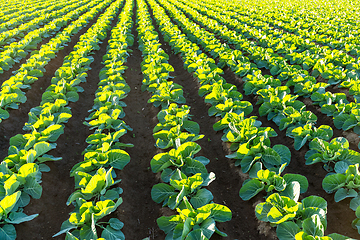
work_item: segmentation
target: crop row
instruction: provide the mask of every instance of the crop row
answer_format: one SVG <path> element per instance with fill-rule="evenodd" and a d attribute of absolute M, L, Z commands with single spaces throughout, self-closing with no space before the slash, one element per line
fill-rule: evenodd
<path fill-rule="evenodd" d="M 121 0 L 112 3 L 105 13 L 101 15 L 96 23 L 88 29 L 88 31 L 80 37 L 80 41 L 75 45 L 74 49 L 65 59 L 62 67 L 57 70 L 57 74 L 51 80 L 52 84 L 46 90 L 42 96 L 42 101 L 40 105 L 31 109 L 29 113 L 29 120 L 23 128 L 30 132 L 26 134 L 19 134 L 11 138 L 7 157 L 1 163 L 1 184 L 0 186 L 2 197 L 0 204 L 2 208 L 1 217 L 2 226 L 0 234 L 0 239 L 16 239 L 15 224 L 31 220 L 39 214 L 28 216 L 23 212 L 23 208 L 30 203 L 30 197 L 38 199 L 42 196 L 41 178 L 42 172 L 47 172 L 51 169 L 43 162 L 62 160 L 60 158 L 45 154 L 57 146 L 55 142 L 64 131 L 65 124 L 72 115 L 71 110 L 67 105 L 71 102 L 77 101 L 79 97 L 77 92 L 84 90 L 78 84 L 86 81 L 87 72 L 90 68 L 89 66 L 93 59 L 90 55 L 94 50 L 99 49 L 99 45 L 101 40 L 105 39 L 106 33 L 110 26 L 109 23 L 116 16 Z M 88 13 L 94 14 L 112 1 L 108 1 L 104 1 L 93 11 Z M 59 77 L 58 73 L 66 70 L 71 69 L 71 74 Z"/>
<path fill-rule="evenodd" d="M 272 49 L 255 46 L 255 43 L 248 40 L 241 35 L 225 27 L 215 29 L 213 26 L 211 30 L 220 35 L 225 40 L 227 40 L 236 45 L 236 49 L 240 50 L 249 54 L 248 56 L 249 60 L 254 61 L 259 68 L 267 68 L 273 76 L 278 76 L 279 80 L 285 82 L 287 87 L 294 87 L 294 92 L 301 96 L 310 97 L 314 103 L 320 105 L 323 113 L 334 117 L 334 124 L 338 129 L 348 130 L 354 128 L 355 133 L 359 133 L 358 120 L 358 108 L 357 99 L 359 94 L 358 92 L 357 75 L 356 70 L 349 67 L 346 73 L 343 72 L 335 66 L 337 70 L 324 71 L 324 65 L 320 65 L 325 62 L 320 58 L 316 64 L 318 68 L 313 70 L 311 77 L 306 70 L 302 70 L 300 66 L 295 66 L 287 64 L 285 59 L 274 53 Z M 345 93 L 335 93 L 324 91 L 331 84 L 336 84 L 342 81 L 341 87 L 350 87 L 349 94 L 354 96 L 354 101 L 348 101 Z M 217 22 L 209 18 L 205 18 L 200 21 L 203 26 L 207 26 L 207 21 L 213 22 L 209 26 L 219 25 L 222 22 Z M 329 79 L 328 84 L 321 82 L 317 82 L 314 76 L 318 76 L 320 73 L 327 79 Z M 244 70 L 239 76 L 243 76 L 251 71 L 251 67 Z M 279 86 L 279 81 L 275 81 L 271 87 Z M 320 57 L 311 56 L 306 59 L 316 59 Z M 347 79 L 343 79 L 337 76 L 339 73 Z M 290 45 L 285 45 L 285 49 L 290 49 Z M 227 18 L 221 18 L 223 23 Z M 203 12 L 198 5 L 197 9 Z M 211 16 L 214 17 L 216 13 L 212 13 Z M 266 38 L 262 38 L 265 43 Z M 191 16 L 195 16 L 193 12 Z M 334 66 L 331 62 L 330 65 Z M 348 64 L 354 66 L 354 64 Z"/>
<path fill-rule="evenodd" d="M 133 0 L 127 0 L 122 12 L 119 16 L 119 22 L 111 31 L 111 36 L 109 40 L 109 47 L 106 54 L 103 58 L 105 66 L 101 71 L 99 75 L 100 82 L 98 84 L 99 87 L 95 94 L 94 106 L 90 111 L 91 113 L 84 124 L 85 124 L 95 131 L 87 137 L 86 141 L 89 145 L 84 152 L 84 161 L 77 163 L 72 169 L 69 175 L 75 178 L 75 190 L 69 197 L 67 205 L 73 204 L 75 208 L 68 219 L 62 224 L 61 231 L 53 236 L 54 237 L 66 232 L 66 239 L 101 239 L 105 240 L 118 239 L 126 239 L 121 230 L 123 223 L 116 218 L 111 218 L 107 221 L 103 222 L 98 221 L 115 211 L 122 202 L 120 195 L 123 189 L 115 186 L 122 180 L 116 178 L 117 176 L 114 169 L 121 170 L 130 162 L 130 155 L 122 149 L 126 147 L 131 147 L 131 144 L 124 144 L 119 141 L 120 137 L 127 133 L 131 128 L 124 123 L 121 119 L 125 114 L 123 109 L 126 105 L 120 100 L 125 98 L 130 89 L 122 75 L 125 69 L 124 64 L 128 56 L 127 49 L 133 42 L 133 37 L 129 32 L 132 26 L 131 18 L 133 5 Z M 97 228 L 101 230 L 101 238 L 98 238 L 98 232 Z"/>
<path fill-rule="evenodd" d="M 211 192 L 204 188 L 215 180 L 215 174 L 207 172 L 206 165 L 211 161 L 203 156 L 195 156 L 201 149 L 200 145 L 194 142 L 204 137 L 204 135 L 199 135 L 200 129 L 198 123 L 190 120 L 190 106 L 178 104 L 185 104 L 182 87 L 169 80 L 173 68 L 168 62 L 169 57 L 161 47 L 158 35 L 151 23 L 151 19 L 145 1 L 137 1 L 137 18 L 139 37 L 139 49 L 143 52 L 142 70 L 144 77 L 142 91 L 147 90 L 152 95 L 148 102 L 162 109 L 157 115 L 159 122 L 153 130 L 153 134 L 157 148 L 170 150 L 156 154 L 152 159 L 150 163 L 151 168 L 154 173 L 161 173 L 162 183 L 154 185 L 151 191 L 151 196 L 154 201 L 177 211 L 177 215 L 163 216 L 157 219 L 158 226 L 167 234 L 166 239 L 210 239 L 214 233 L 227 236 L 216 227 L 216 222 L 222 222 L 229 221 L 232 216 L 230 209 L 223 205 L 212 203 L 213 197 Z"/>
<path fill-rule="evenodd" d="M 263 176 L 260 180 L 264 181 L 261 183 L 256 181 L 259 181 L 259 176 L 255 177 L 259 171 L 259 174 L 263 174 L 263 170 L 258 171 L 261 169 L 261 164 L 254 165 L 254 169 L 251 169 L 252 164 L 259 160 L 264 164 L 266 168 L 270 168 L 270 170 L 274 170 L 274 166 L 280 166 L 280 164 L 285 162 L 283 160 L 281 163 L 281 157 L 275 165 L 273 161 L 276 159 L 268 155 L 273 155 L 275 154 L 264 147 L 266 143 L 267 136 L 261 140 L 256 140 L 256 136 L 250 135 L 243 131 L 250 126 L 248 124 L 241 126 L 241 124 L 235 125 L 236 121 L 240 120 L 233 120 L 228 117 L 227 120 L 224 116 L 223 125 L 225 126 L 229 125 L 229 129 L 225 129 L 224 132 L 225 133 L 222 139 L 227 142 L 231 142 L 232 144 L 231 148 L 237 152 L 227 157 L 238 159 L 239 164 L 241 164 L 243 172 L 246 172 L 250 170 L 250 176 L 258 180 L 255 181 L 245 182 L 243 189 L 240 192 L 240 196 L 244 197 L 244 199 L 249 199 L 255 195 L 265 187 L 265 182 L 271 185 L 268 178 L 272 179 L 274 182 L 277 177 L 273 177 L 280 174 L 282 170 L 281 168 L 274 171 L 265 178 Z M 301 226 L 301 222 L 303 229 L 311 221 L 317 221 L 314 216 L 308 215 L 307 216 L 303 215 L 301 210 L 305 209 L 299 209 L 299 212 L 292 217 L 286 217 L 283 215 L 275 221 L 278 224 L 287 220 L 290 219 L 298 219 L 300 216 L 304 218 L 302 221 L 298 221 L 296 225 L 288 222 L 283 224 L 278 229 L 278 234 L 279 238 L 286 238 L 284 231 L 284 228 L 290 227 L 295 234 L 299 232 L 300 235 L 307 235 L 300 231 L 300 228 L 294 226 Z M 208 98 L 208 102 L 211 103 L 213 99 L 209 100 L 208 96 L 211 96 L 213 98 L 217 97 L 229 100 L 230 97 L 224 97 L 230 95 L 227 89 L 233 89 L 235 86 L 227 86 L 219 91 L 219 88 L 216 89 L 216 93 L 210 94 L 204 99 Z M 259 210 L 262 206 L 257 208 L 257 216 L 262 220 L 269 221 L 274 223 L 274 219 L 270 221 L 266 216 L 273 214 L 266 211 L 260 213 Z M 356 152 L 346 149 L 346 142 L 340 147 L 344 146 L 343 155 L 349 154 L 350 159 L 351 154 L 356 156 Z M 205 35 L 200 36 L 195 34 L 195 37 L 191 38 L 200 41 L 205 41 L 209 39 L 203 36 Z M 170 5 L 169 3 L 167 6 L 168 10 L 170 8 L 175 9 L 174 5 L 175 6 L 179 7 L 183 6 L 177 2 Z M 175 13 L 170 13 L 175 22 L 178 16 L 182 14 L 178 12 L 174 9 Z M 313 147 L 310 155 L 311 159 L 315 159 L 314 153 L 318 157 L 319 153 L 315 152 L 315 147 Z M 193 29 L 200 29 L 198 28 L 193 28 L 194 24 L 189 24 L 187 30 L 189 33 Z M 199 93 L 206 93 L 206 90 L 210 87 L 201 87 Z M 324 223 L 323 229 L 317 233 L 321 237 L 324 233 L 323 231 L 326 227 L 326 223 Z M 327 152 L 322 149 L 318 151 L 324 153 L 325 156 L 330 152 L 326 147 Z M 265 188 L 271 193 L 274 189 L 270 185 Z M 214 129 L 219 128 L 217 129 L 221 130 L 221 120 L 217 126 L 214 125 Z M 290 155 L 284 151 L 280 154 L 283 158 L 287 155 Z M 330 236 L 336 239 L 341 236 L 333 234 Z M 207 42 L 207 46 L 211 46 L 214 47 L 214 43 Z M 174 53 L 178 52 L 178 49 L 189 49 L 189 47 L 184 48 L 177 48 Z M 178 26 L 184 26 L 183 23 L 177 21 Z M 336 139 L 330 143 L 334 145 L 336 141 L 341 139 Z M 212 114 L 213 109 L 210 108 L 209 115 L 213 115 Z M 252 127 L 257 127 L 256 122 L 255 120 Z M 229 104 L 227 109 L 231 111 L 231 105 Z M 282 194 L 289 194 L 288 189 Z M 301 190 L 292 190 L 292 194 L 293 193 Z M 289 125 L 294 124 L 295 121 L 291 121 Z M 182 42 L 178 40 L 176 41 L 172 41 L 177 43 Z M 268 200 L 273 201 L 274 196 Z M 313 220 L 305 220 L 310 217 Z M 184 15 L 182 19 L 187 19 Z M 195 64 L 199 64 L 199 59 Z M 351 160 L 356 161 L 356 157 Z M 294 199 L 294 195 L 290 195 L 293 199 Z M 202 82 L 204 77 L 203 75 L 201 80 Z M 284 192 L 284 190 L 286 185 L 282 188 Z M 311 233 L 305 230 L 307 234 Z M 300 183 L 305 181 L 299 180 Z M 223 103 L 220 107 L 224 107 Z M 189 65 L 194 68 L 194 65 Z M 259 183 L 254 185 L 254 182 Z M 269 164 L 270 161 L 273 165 Z M 279 220 L 283 217 L 282 221 Z M 165 39 L 169 39 L 171 41 L 170 39 L 165 37 Z M 275 200 L 279 202 L 279 199 Z M 163 2 L 164 5 L 167 4 Z M 186 63 L 186 60 L 183 61 Z M 320 203 L 322 200 L 319 200 Z M 249 131 L 253 134 L 253 132 Z M 304 200 L 308 198 L 302 199 Z M 269 207 L 269 203 L 267 206 Z M 308 210 L 304 211 L 307 212 Z"/>
<path fill-rule="evenodd" d="M 18 105 L 27 101 L 24 90 L 30 89 L 32 84 L 42 76 L 45 71 L 45 67 L 51 60 L 55 58 L 57 53 L 68 43 L 71 41 L 71 37 L 80 31 L 93 18 L 110 3 L 110 1 L 106 1 L 99 5 L 100 0 L 91 2 L 79 9 L 79 15 L 82 11 L 86 11 L 89 7 L 93 7 L 91 9 L 82 15 L 76 20 L 69 25 L 60 32 L 47 43 L 41 46 L 38 52 L 34 53 L 10 78 L 2 83 L 0 93 L 0 120 L 9 118 L 9 109 L 18 109 Z M 58 71 L 56 76 L 60 78 L 73 75 L 73 70 L 67 68 Z"/>
<path fill-rule="evenodd" d="M 355 56 L 359 55 L 359 39 L 358 41 L 359 30 L 356 24 L 356 18 L 358 11 L 356 3 L 349 1 L 339 1 L 339 5 L 325 6 L 320 6 L 321 11 L 315 10 L 311 5 L 305 6 L 295 6 L 302 4 L 298 2 L 294 5 L 286 3 L 282 5 L 283 14 L 279 14 L 276 10 L 267 8 L 274 5 L 268 3 L 265 5 L 259 2 L 258 8 L 246 6 L 239 4 L 235 5 L 231 2 L 225 1 L 216 2 L 212 1 L 217 5 L 227 9 L 238 14 L 252 18 L 254 21 L 259 20 L 263 22 L 268 23 L 280 30 L 284 30 L 305 37 L 322 45 L 326 45 L 333 49 L 343 50 Z M 302 7 L 307 8 L 306 12 L 295 11 L 291 8 Z M 318 7 L 318 2 L 313 5 Z M 257 27 L 262 28 L 261 24 Z"/>
<path fill-rule="evenodd" d="M 342 45 L 316 38 L 301 31 L 291 31 L 291 26 L 283 27 L 275 16 L 253 18 L 242 7 L 217 1 L 200 2 L 180 0 L 136 0 L 136 17 L 139 47 L 143 55 L 141 68 L 144 79 L 141 89 L 150 93 L 151 97 L 148 102 L 161 109 L 157 116 L 159 122 L 152 131 L 158 152 L 149 163 L 152 171 L 160 174 L 162 182 L 152 186 L 151 197 L 155 202 L 177 211 L 176 215 L 159 217 L 156 222 L 169 239 L 209 239 L 214 233 L 227 236 L 216 227 L 216 222 L 230 221 L 232 214 L 230 208 L 213 202 L 213 194 L 206 188 L 215 178 L 215 174 L 205 169 L 210 160 L 203 156 L 194 156 L 202 149 L 196 141 L 203 138 L 198 123 L 191 121 L 190 106 L 185 105 L 182 86 L 169 80 L 174 69 L 168 62 L 169 57 L 161 47 L 158 34 L 153 26 L 148 4 L 164 38 L 176 55 L 180 53 L 185 69 L 199 81 L 199 94 L 209 106 L 208 115 L 216 117 L 217 121 L 213 126 L 214 131 L 223 131 L 222 142 L 227 143 L 232 154 L 226 155 L 249 176 L 238 193 L 245 202 L 265 190 L 266 200 L 256 205 L 255 214 L 259 220 L 271 223 L 280 239 L 350 239 L 334 233 L 325 237 L 327 202 L 319 196 L 300 197 L 309 187 L 308 179 L 300 174 L 282 174 L 292 157 L 289 148 L 281 144 L 273 145 L 269 138 L 278 136 L 273 128 L 264 126 L 255 116 L 248 117 L 253 111 L 253 104 L 243 100 L 242 91 L 258 100 L 259 114 L 274 122 L 287 137 L 294 139 L 294 150 L 300 150 L 304 145 L 310 149 L 305 156 L 305 165 L 324 163 L 324 169 L 330 172 L 322 181 L 323 190 L 334 195 L 335 202 L 351 197 L 350 207 L 357 214 L 352 226 L 360 231 L 360 153 L 350 149 L 347 139 L 340 137 L 333 138 L 333 129 L 327 125 L 317 126 L 318 115 L 306 110 L 306 105 L 297 99 L 302 97 L 311 99 L 311 103 L 320 106 L 322 113 L 332 117 L 336 128 L 346 131 L 351 129 L 360 136 L 359 79 L 357 59 L 341 50 L 346 50 L 352 55 L 357 56 L 357 51 L 348 51 L 349 46 L 356 48 L 358 43 L 352 38 Z M 40 105 L 29 110 L 29 120 L 22 129 L 29 132 L 11 137 L 7 157 L 0 164 L 0 199 L 1 239 L 16 239 L 15 224 L 32 220 L 37 214 L 28 216 L 22 211 L 32 198 L 39 199 L 42 193 L 41 174 L 50 170 L 45 161 L 57 161 L 62 159 L 46 154 L 56 147 L 56 143 L 72 113 L 68 103 L 79 101 L 78 92 L 84 91 L 79 84 L 85 82 L 90 65 L 95 59 L 91 56 L 105 38 L 112 22 L 125 0 L 75 1 L 44 5 L 40 0 L 33 10 L 22 8 L 17 12 L 11 10 L 11 6 L 3 6 L 0 11 L 12 13 L 14 21 L 0 14 L 0 44 L 4 47 L 0 53 L 0 67 L 6 71 L 32 51 L 30 58 L 0 87 L 0 120 L 9 118 L 9 109 L 16 109 L 27 100 L 25 94 L 45 71 L 45 67 L 70 40 L 71 36 L 77 33 L 103 9 L 108 8 L 80 39 L 51 80 L 51 84 L 43 94 Z M 69 175 L 75 179 L 75 190 L 66 203 L 76 206 L 55 236 L 65 233 L 67 239 L 126 239 L 121 231 L 123 224 L 116 217 L 102 223 L 100 219 L 113 213 L 122 202 L 120 182 L 115 171 L 123 169 L 130 161 L 130 155 L 124 149 L 133 145 L 119 142 L 120 137 L 132 130 L 123 120 L 125 103 L 120 101 L 126 97 L 130 89 L 122 76 L 128 56 L 128 48 L 135 41 L 131 34 L 134 0 L 126 0 L 117 26 L 113 28 L 107 52 L 103 59 L 105 66 L 100 72 L 100 81 L 95 96 L 94 105 L 84 123 L 94 132 L 87 137 L 88 146 L 84 151 L 84 161 L 75 165 Z M 224 67 L 229 67 L 234 74 L 242 78 L 243 88 L 239 92 L 235 85 L 227 83 L 222 75 Z M 338 87 L 349 88 L 348 95 L 336 92 Z M 39 42 L 56 34 L 36 51 Z M 340 22 L 341 26 L 353 26 L 348 22 Z M 319 46 L 313 40 L 332 46 Z M 343 39 L 342 33 L 335 38 Z M 272 76 L 263 74 L 268 71 Z"/>

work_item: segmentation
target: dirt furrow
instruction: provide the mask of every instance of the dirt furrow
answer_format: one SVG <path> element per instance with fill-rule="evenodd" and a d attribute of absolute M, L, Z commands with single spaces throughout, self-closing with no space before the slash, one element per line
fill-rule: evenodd
<path fill-rule="evenodd" d="M 142 92 L 141 87 L 143 78 L 141 68 L 142 55 L 138 44 L 138 36 L 135 23 L 132 31 L 135 40 L 134 44 L 130 49 L 132 50 L 126 64 L 128 68 L 125 72 L 124 76 L 131 90 L 127 97 L 124 100 L 128 107 L 124 108 L 126 115 L 123 120 L 134 129 L 120 139 L 124 143 L 132 143 L 135 147 L 126 149 L 131 158 L 130 162 L 123 170 L 119 172 L 119 177 L 123 181 L 119 184 L 124 190 L 122 197 L 124 201 L 120 206 L 116 212 L 117 216 L 124 224 L 123 232 L 127 239 L 143 239 L 147 237 L 152 240 L 158 240 L 166 238 L 164 232 L 160 230 L 156 222 L 157 218 L 163 215 L 163 210 L 160 205 L 154 202 L 151 197 L 151 190 L 153 186 L 159 182 L 158 176 L 151 171 L 150 164 L 152 157 L 158 153 L 152 133 L 153 129 L 157 123 L 156 115 L 161 110 L 146 102 L 152 96 L 147 92 Z M 136 22 L 136 4 L 135 2 L 133 13 L 133 22 Z"/>

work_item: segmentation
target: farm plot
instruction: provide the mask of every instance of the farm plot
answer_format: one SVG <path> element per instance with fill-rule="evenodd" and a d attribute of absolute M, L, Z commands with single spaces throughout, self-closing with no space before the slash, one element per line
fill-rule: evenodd
<path fill-rule="evenodd" d="M 356 239 L 360 231 L 359 112 L 359 93 L 357 4 L 341 0 L 325 5 L 321 1 L 295 2 L 259 1 L 251 3 L 244 1 L 120 0 L 90 1 L 38 1 L 34 3 L 14 1 L 0 7 L 0 100 L 0 179 L 1 239 L 273 239 Z"/>

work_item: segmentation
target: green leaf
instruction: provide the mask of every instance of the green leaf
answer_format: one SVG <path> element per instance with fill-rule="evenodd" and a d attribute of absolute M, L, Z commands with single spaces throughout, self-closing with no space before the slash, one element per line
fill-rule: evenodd
<path fill-rule="evenodd" d="M 281 164 L 287 163 L 287 166 L 290 162 L 291 158 L 291 153 L 288 147 L 287 147 L 283 145 L 279 144 L 280 145 L 275 145 L 271 148 L 275 151 L 280 155 L 281 160 Z"/>
<path fill-rule="evenodd" d="M 14 207 L 21 195 L 21 191 L 18 191 L 10 195 L 4 197 L 0 202 L 0 206 L 3 211 L 4 209 L 5 214 L 8 214 Z"/>
<path fill-rule="evenodd" d="M 58 139 L 60 135 L 64 133 L 63 126 L 58 124 L 54 124 L 56 125 L 52 125 L 42 131 L 41 133 L 43 136 L 47 136 L 48 138 L 47 140 L 50 142 L 54 142 Z"/>
<path fill-rule="evenodd" d="M 49 143 L 45 142 L 39 142 L 35 144 L 34 145 L 34 149 L 36 152 L 36 157 L 38 157 L 46 153 L 52 149 L 51 145 Z"/>
<path fill-rule="evenodd" d="M 125 240 L 125 236 L 122 232 L 121 230 L 117 230 L 112 228 L 113 227 L 107 226 L 102 232 L 101 237 L 107 240 Z"/>
<path fill-rule="evenodd" d="M 35 178 L 31 178 L 27 180 L 24 186 L 24 191 L 29 194 L 29 195 L 35 199 L 39 199 L 41 196 L 42 192 L 42 188 L 40 184 L 36 182 L 36 180 Z"/>
<path fill-rule="evenodd" d="M 324 227 L 320 220 L 320 218 L 316 213 L 309 218 L 305 219 L 302 224 L 303 230 L 306 234 L 313 236 L 320 236 L 320 237 L 324 236 Z"/>
<path fill-rule="evenodd" d="M 281 196 L 284 196 L 288 197 L 296 202 L 298 201 L 300 194 L 300 186 L 299 182 L 295 181 L 289 182 L 286 186 L 285 190 L 281 192 L 280 193 Z"/>
<path fill-rule="evenodd" d="M 182 222 L 182 220 L 179 215 L 175 215 L 173 216 L 163 216 L 157 219 L 157 223 L 160 229 L 166 233 L 164 234 L 167 234 L 175 229 L 176 225 Z"/>
<path fill-rule="evenodd" d="M 203 211 L 208 212 L 209 210 L 211 211 L 211 215 L 209 217 L 213 218 L 215 221 L 220 222 L 230 221 L 232 217 L 232 215 L 231 210 L 227 207 L 223 205 L 212 203 L 210 204 L 208 204 L 202 207 L 197 209 L 197 211 Z"/>
<path fill-rule="evenodd" d="M 9 115 L 8 111 L 1 108 L 0 109 L 0 119 L 5 119 L 9 118 L 10 115 Z"/>
<path fill-rule="evenodd" d="M 302 205 L 303 209 L 305 209 L 311 207 L 320 208 L 326 211 L 327 211 L 327 201 L 324 199 L 320 197 L 312 195 L 312 196 L 307 197 L 302 200 Z"/>
<path fill-rule="evenodd" d="M 123 227 L 124 225 L 125 224 L 118 219 L 116 218 L 111 218 L 109 221 L 110 226 L 114 229 L 117 230 L 121 230 Z"/>
<path fill-rule="evenodd" d="M 339 188 L 336 192 L 334 196 L 335 203 L 336 202 L 338 202 L 346 198 L 351 197 L 352 197 L 352 198 L 357 196 L 359 194 L 353 189 L 351 189 Z"/>
<path fill-rule="evenodd" d="M 206 237 L 201 229 L 198 229 L 191 231 L 187 236 L 185 240 L 206 240 L 210 239 Z"/>
<path fill-rule="evenodd" d="M 352 238 L 350 238 L 348 237 L 337 233 L 333 233 L 331 234 L 330 234 L 327 236 L 332 238 L 332 240 L 356 240 Z"/>
<path fill-rule="evenodd" d="M 183 123 L 183 127 L 190 133 L 195 134 L 199 134 L 200 130 L 199 124 L 193 121 L 184 121 Z"/>
<path fill-rule="evenodd" d="M 257 204 L 255 208 L 255 213 L 257 218 L 261 221 L 269 222 L 267 216 L 269 212 L 272 207 L 273 206 L 269 203 L 267 202 L 263 202 L 258 204 Z"/>
<path fill-rule="evenodd" d="M 60 231 L 54 235 L 52 236 L 54 237 L 58 236 L 64 233 L 68 232 L 73 229 L 76 229 L 77 227 L 77 226 L 72 224 L 72 223 L 69 222 L 69 220 L 67 220 L 63 222 L 61 226 L 61 231 Z"/>
<path fill-rule="evenodd" d="M 328 193 L 331 193 L 344 186 L 345 186 L 346 182 L 346 176 L 342 174 L 338 173 L 340 174 L 334 174 L 326 176 L 323 180 L 322 185 L 323 189 Z"/>
<path fill-rule="evenodd" d="M 153 187 L 151 191 L 151 196 L 154 202 L 155 201 L 156 203 L 160 203 L 162 202 L 166 199 L 172 195 L 176 193 L 175 190 L 175 188 L 167 184 L 163 183 L 159 183 L 154 186 Z"/>
<path fill-rule="evenodd" d="M 110 165 L 116 169 L 122 170 L 130 161 L 130 157 L 128 153 L 123 150 L 118 149 L 109 150 L 107 154 L 109 159 Z"/>
<path fill-rule="evenodd" d="M 194 196 L 191 197 L 190 202 L 193 206 L 196 209 L 201 207 L 207 204 L 213 199 L 213 195 L 212 194 L 209 190 L 205 189 L 199 189 Z"/>
<path fill-rule="evenodd" d="M 3 240 L 15 240 L 17 235 L 16 234 L 16 230 L 14 226 L 10 224 L 6 224 L 0 228 L 0 239 Z"/>
<path fill-rule="evenodd" d="M 170 161 L 170 155 L 169 157 L 168 153 L 159 153 L 154 156 L 150 163 L 152 171 L 155 173 L 156 173 L 163 170 L 164 169 L 172 165 L 172 164 Z"/>
<path fill-rule="evenodd" d="M 13 212 L 9 214 L 9 219 L 5 219 L 6 222 L 8 223 L 15 224 L 19 224 L 23 222 L 31 221 L 32 220 L 40 214 L 34 214 L 29 216 L 22 212 Z"/>
<path fill-rule="evenodd" d="M 88 225 L 84 225 L 80 230 L 80 239 L 83 240 L 92 239 L 96 239 L 98 238 L 96 232 L 92 231 L 94 230 L 89 226 Z"/>
<path fill-rule="evenodd" d="M 265 186 L 265 184 L 260 181 L 256 179 L 251 179 L 251 180 L 245 183 L 241 188 L 239 192 L 239 196 L 245 201 L 249 200 L 263 190 Z"/>
<path fill-rule="evenodd" d="M 284 222 L 278 225 L 276 229 L 276 233 L 279 240 L 295 240 L 295 236 L 298 232 L 302 231 L 301 230 L 297 224 L 291 221 L 287 221 L 289 222 Z"/>
<path fill-rule="evenodd" d="M 299 174 L 285 174 L 283 177 L 286 182 L 289 183 L 293 181 L 295 181 L 299 182 L 300 186 L 300 193 L 305 193 L 307 191 L 309 183 L 306 177 Z"/>
<path fill-rule="evenodd" d="M 357 207 L 360 206 L 360 195 L 357 195 L 357 196 L 353 198 L 350 202 L 350 208 L 354 211 L 356 211 Z"/>

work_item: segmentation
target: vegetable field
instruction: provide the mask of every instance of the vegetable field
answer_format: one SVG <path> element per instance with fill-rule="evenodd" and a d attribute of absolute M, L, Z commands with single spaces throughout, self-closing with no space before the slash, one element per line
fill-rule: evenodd
<path fill-rule="evenodd" d="M 359 1 L 340 0 L 330 1 L 310 0 L 306 1 L 188 0 L 37 0 L 0 0 L 0 165 L 0 240 L 57 239 L 76 240 L 104 239 L 171 240 L 241 239 L 260 240 L 334 240 L 357 239 L 360 233 L 360 102 L 360 74 Z"/>

